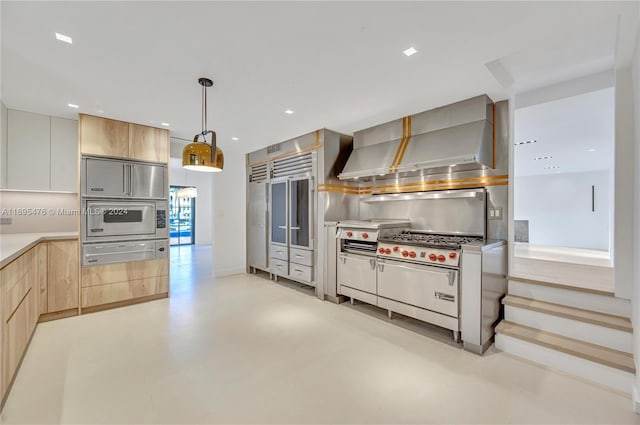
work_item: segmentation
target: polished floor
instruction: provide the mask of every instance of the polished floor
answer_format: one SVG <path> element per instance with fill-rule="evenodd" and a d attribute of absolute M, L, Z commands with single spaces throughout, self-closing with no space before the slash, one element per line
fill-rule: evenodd
<path fill-rule="evenodd" d="M 172 248 L 172 298 L 39 325 L 2 414 L 2 424 L 27 423 L 176 423 L 568 423 L 585 424 L 640 423 L 640 417 L 632 413 L 629 397 L 493 350 L 481 357 L 461 350 L 445 333 L 434 332 L 409 321 L 389 321 L 372 307 L 339 305 L 319 301 L 301 286 L 273 283 L 263 276 L 239 275 L 213 280 L 210 247 Z"/>

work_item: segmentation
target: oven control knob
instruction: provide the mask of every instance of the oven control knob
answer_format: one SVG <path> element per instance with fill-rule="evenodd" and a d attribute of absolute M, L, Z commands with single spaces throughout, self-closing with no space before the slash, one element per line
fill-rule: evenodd
<path fill-rule="evenodd" d="M 384 254 L 385 253 L 385 249 L 381 247 L 381 249 L 380 247 L 378 251 L 380 254 Z"/>
<path fill-rule="evenodd" d="M 452 253 L 449 253 L 449 258 L 451 259 L 455 259 L 457 256 L 458 255 L 454 252 L 450 252 Z"/>
<path fill-rule="evenodd" d="M 398 246 L 394 246 L 393 249 L 394 252 L 398 252 L 399 251 L 399 247 Z"/>
<path fill-rule="evenodd" d="M 389 255 L 391 252 L 392 251 L 388 248 L 385 249 L 385 254 Z"/>
<path fill-rule="evenodd" d="M 350 231 L 347 231 L 346 233 L 347 237 L 352 237 L 353 235 L 354 234 Z"/>
<path fill-rule="evenodd" d="M 361 236 L 363 239 L 367 239 L 368 237 L 368 233 L 364 232 L 366 233 L 362 233 Z"/>
<path fill-rule="evenodd" d="M 402 256 L 405 257 L 407 257 L 409 254 L 409 252 L 405 250 L 405 251 L 402 252 Z"/>
<path fill-rule="evenodd" d="M 435 254 L 431 253 L 430 255 L 429 253 L 429 259 L 432 261 L 436 261 L 437 257 Z"/>
<path fill-rule="evenodd" d="M 447 258 L 443 255 L 439 255 L 438 257 L 438 261 L 440 262 L 444 262 L 446 259 Z"/>
<path fill-rule="evenodd" d="M 409 256 L 410 258 L 414 258 L 416 257 L 416 253 L 414 251 L 410 251 L 412 252 L 409 252 Z"/>

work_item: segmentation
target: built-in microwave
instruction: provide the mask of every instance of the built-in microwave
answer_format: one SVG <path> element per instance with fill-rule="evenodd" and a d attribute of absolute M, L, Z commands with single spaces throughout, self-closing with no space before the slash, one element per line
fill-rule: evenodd
<path fill-rule="evenodd" d="M 81 232 L 84 243 L 168 238 L 169 234 L 168 219 L 167 221 L 168 204 L 166 200 L 95 200 L 86 200 L 82 200 L 83 214 L 81 222 Z"/>
<path fill-rule="evenodd" d="M 105 158 L 96 158 L 83 156 L 81 162 L 81 197 L 94 198 L 129 199 L 167 199 L 168 181 L 167 166 L 163 164 L 145 163 L 136 161 Z"/>

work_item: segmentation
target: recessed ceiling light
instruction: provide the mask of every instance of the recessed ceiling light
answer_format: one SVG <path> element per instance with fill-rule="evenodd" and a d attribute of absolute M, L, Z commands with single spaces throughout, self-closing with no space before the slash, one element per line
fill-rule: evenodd
<path fill-rule="evenodd" d="M 552 159 L 552 156 L 548 155 L 550 156 L 542 156 L 534 157 L 534 160 L 545 160 Z"/>
<path fill-rule="evenodd" d="M 232 137 L 231 140 L 236 141 L 240 140 L 237 138 L 239 137 Z"/>
<path fill-rule="evenodd" d="M 417 53 L 418 52 L 413 46 L 403 51 L 403 55 L 404 54 L 407 56 L 411 56 Z"/>
<path fill-rule="evenodd" d="M 79 108 L 79 105 L 70 103 L 67 105 L 72 108 L 76 108 L 75 109 Z"/>
<path fill-rule="evenodd" d="M 537 140 L 531 139 L 532 140 L 527 140 L 519 142 L 514 143 L 514 145 L 522 145 L 526 144 L 537 143 Z"/>
<path fill-rule="evenodd" d="M 98 112 L 96 113 L 104 113 L 104 110 L 100 109 L 96 111 Z"/>
<path fill-rule="evenodd" d="M 161 125 L 167 127 L 171 126 L 170 125 L 169 123 L 163 122 L 162 121 Z"/>
<path fill-rule="evenodd" d="M 544 169 L 549 170 L 554 169 L 558 169 L 561 167 L 559 166 L 547 166 L 549 167 L 544 167 Z"/>
<path fill-rule="evenodd" d="M 56 32 L 55 35 L 56 39 L 63 42 L 70 44 L 72 44 L 72 38 L 69 36 L 62 34 Z"/>
<path fill-rule="evenodd" d="M 288 115 L 294 114 L 294 111 L 289 109 L 288 109 L 283 112 L 286 114 L 290 114 Z"/>
<path fill-rule="evenodd" d="M 593 152 L 597 150 L 592 148 L 587 150 L 589 151 L 587 152 Z"/>

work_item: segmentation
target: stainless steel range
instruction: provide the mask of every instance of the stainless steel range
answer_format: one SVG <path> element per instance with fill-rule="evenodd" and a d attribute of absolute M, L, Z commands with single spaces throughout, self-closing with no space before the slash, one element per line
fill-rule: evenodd
<path fill-rule="evenodd" d="M 501 310 L 500 300 L 506 290 L 506 252 L 504 242 L 485 239 L 487 222 L 487 200 L 484 189 L 475 188 L 457 191 L 435 192 L 427 194 L 412 194 L 395 197 L 369 198 L 369 213 L 392 217 L 405 210 L 411 221 L 399 220 L 348 221 L 339 223 L 338 237 L 340 241 L 338 253 L 337 270 L 338 293 L 385 309 L 391 319 L 394 312 L 451 330 L 455 341 L 462 341 L 465 349 L 482 354 L 492 342 L 494 326 L 499 319 Z M 422 224 L 429 230 L 417 230 L 410 227 Z"/>
<path fill-rule="evenodd" d="M 417 231 L 404 231 L 398 234 L 380 238 L 377 253 L 378 266 L 377 283 L 378 306 L 387 309 L 390 317 L 393 310 L 452 330 L 455 342 L 459 340 L 460 296 L 460 261 L 462 245 L 477 242 L 482 243 L 483 238 L 476 236 L 445 235 Z"/>

